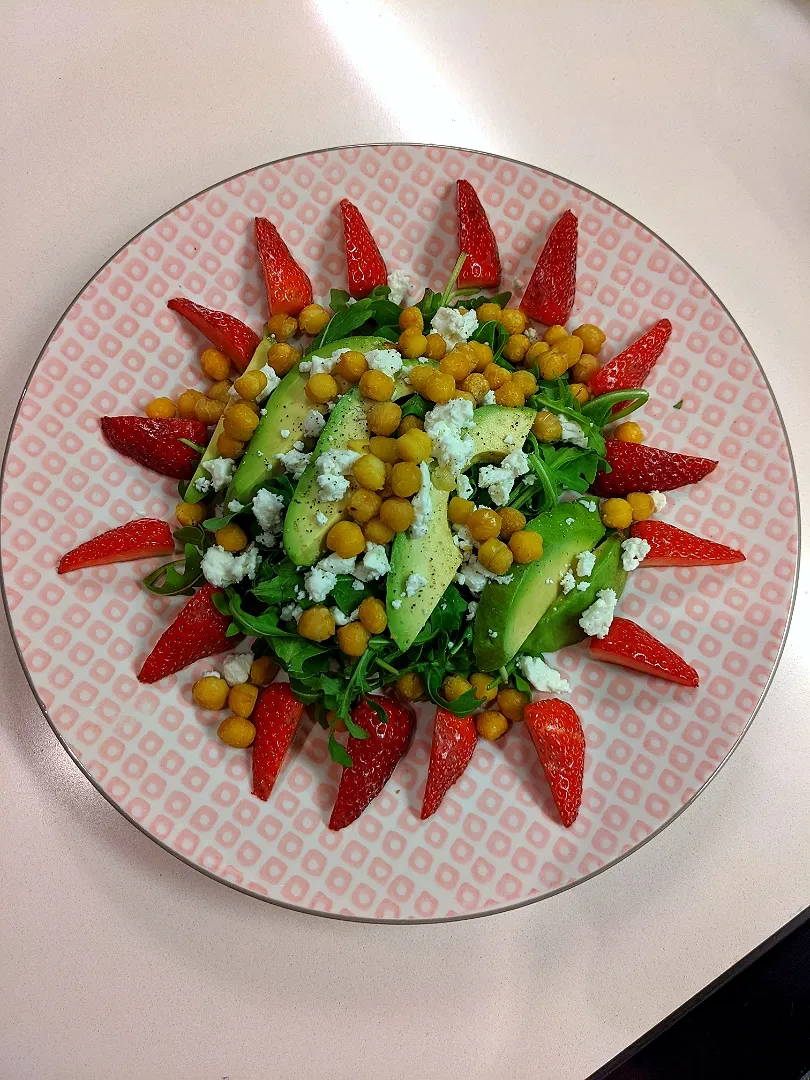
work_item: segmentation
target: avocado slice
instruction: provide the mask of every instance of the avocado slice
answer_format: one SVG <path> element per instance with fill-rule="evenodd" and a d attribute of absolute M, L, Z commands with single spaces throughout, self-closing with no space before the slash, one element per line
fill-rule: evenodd
<path fill-rule="evenodd" d="M 470 464 L 485 463 L 499 461 L 513 450 L 522 448 L 536 415 L 535 410 L 523 407 L 504 407 L 496 405 L 478 407 L 474 412 L 475 428 L 469 431 L 476 446 Z"/>
<path fill-rule="evenodd" d="M 474 625 L 473 648 L 482 672 L 495 671 L 508 662 L 519 650 L 539 620 L 560 593 L 559 580 L 580 553 L 591 549 L 604 536 L 605 530 L 598 513 L 596 499 L 563 503 L 541 514 L 526 525 L 527 530 L 539 532 L 544 540 L 544 552 L 541 558 L 530 564 L 511 567 L 508 583 L 489 582 L 481 595 Z"/>
<path fill-rule="evenodd" d="M 461 553 L 455 543 L 447 516 L 449 492 L 433 487 L 431 491 L 432 508 L 429 527 L 425 537 L 413 538 L 404 533 L 397 534 L 392 545 L 386 595 L 389 632 L 401 651 L 408 649 L 426 623 L 454 576 L 461 562 Z M 415 573 L 421 575 L 428 582 L 409 598 L 406 593 L 406 585 L 410 575 Z"/>
<path fill-rule="evenodd" d="M 306 417 L 314 407 L 303 391 L 309 376 L 299 372 L 297 365 L 283 379 L 267 400 L 265 411 L 230 484 L 225 501 L 226 506 L 234 498 L 244 505 L 250 504 L 255 494 L 269 476 L 280 471 L 275 457 L 292 449 L 295 442 L 303 439 L 303 427 Z M 339 348 L 349 348 L 364 352 L 374 349 L 390 347 L 391 343 L 377 337 L 355 337 L 338 340 L 314 352 L 312 356 L 326 358 Z M 282 438 L 281 431 L 289 432 Z"/>
<path fill-rule="evenodd" d="M 588 582 L 587 590 L 574 589 L 566 595 L 560 595 L 550 606 L 522 645 L 520 652 L 533 656 L 554 651 L 583 640 L 586 636 L 579 624 L 580 615 L 595 602 L 598 590 L 611 588 L 619 598 L 624 590 L 628 574 L 621 565 L 621 550 L 622 536 L 613 533 L 594 550 L 596 561 L 589 578 L 579 580 Z"/>

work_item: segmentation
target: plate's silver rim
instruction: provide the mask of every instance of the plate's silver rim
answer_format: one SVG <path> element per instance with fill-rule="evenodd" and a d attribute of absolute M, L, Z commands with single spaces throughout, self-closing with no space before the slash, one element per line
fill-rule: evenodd
<path fill-rule="evenodd" d="M 103 789 L 75 755 L 51 718 L 31 679 L 16 637 L 7 598 L 5 576 L 0 567 L 0 592 L 14 647 L 26 679 L 44 717 L 62 746 L 91 785 L 133 826 L 179 861 L 216 882 L 256 899 L 278 907 L 308 915 L 352 923 L 412 926 L 461 922 L 505 913 L 526 907 L 572 889 L 596 877 L 626 859 L 659 835 L 691 805 L 717 775 L 740 744 L 760 709 L 775 676 L 784 651 L 795 607 L 801 556 L 801 518 L 795 460 L 783 416 L 767 376 L 742 329 L 712 287 L 677 251 L 649 227 L 615 203 L 573 180 L 535 165 L 498 154 L 443 144 L 403 142 L 382 142 L 340 145 L 282 157 L 242 170 L 214 183 L 187 197 L 159 215 L 122 245 L 99 267 L 71 300 L 50 333 L 29 374 L 13 416 L 0 467 L 0 512 L 2 508 L 2 489 L 13 432 L 29 385 L 54 335 L 75 303 L 98 276 L 126 248 L 157 223 L 181 207 L 207 193 L 238 178 L 275 164 L 348 149 L 375 149 L 381 147 L 434 148 L 482 155 L 540 171 L 609 204 L 653 236 L 685 265 L 715 298 L 745 343 L 764 381 L 777 413 L 786 443 L 794 485 L 798 543 L 796 566 L 785 627 L 771 673 L 753 712 L 727 753 L 712 773 L 687 801 L 656 829 L 636 845 L 585 876 L 545 893 L 510 904 L 470 913 L 433 918 L 385 919 L 321 911 L 262 895 L 219 876 L 176 851 L 133 818 Z"/>

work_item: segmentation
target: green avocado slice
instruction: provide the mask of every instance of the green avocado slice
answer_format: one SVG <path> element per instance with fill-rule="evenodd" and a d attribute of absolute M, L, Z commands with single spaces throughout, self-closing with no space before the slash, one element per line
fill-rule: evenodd
<path fill-rule="evenodd" d="M 544 512 L 527 524 L 525 529 L 541 533 L 544 543 L 543 555 L 533 563 L 511 567 L 506 584 L 491 580 L 484 589 L 479 602 L 474 625 L 473 648 L 481 670 L 487 672 L 498 670 L 517 653 L 539 620 L 560 593 L 559 580 L 580 553 L 592 549 L 604 535 L 605 529 L 599 517 L 596 498 L 564 503 Z"/>
<path fill-rule="evenodd" d="M 586 636 L 579 624 L 580 615 L 595 602 L 598 591 L 605 589 L 613 589 L 618 599 L 622 595 L 627 579 L 627 573 L 621 565 L 621 545 L 623 537 L 614 533 L 594 550 L 596 561 L 589 578 L 579 580 L 589 582 L 586 590 L 574 589 L 566 595 L 560 595 L 551 605 L 541 618 L 520 649 L 521 653 L 535 656 L 554 651 L 583 640 Z"/>

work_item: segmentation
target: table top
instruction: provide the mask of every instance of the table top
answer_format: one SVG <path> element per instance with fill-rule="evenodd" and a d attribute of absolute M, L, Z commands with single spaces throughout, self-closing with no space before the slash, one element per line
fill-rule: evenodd
<path fill-rule="evenodd" d="M 805 394 L 809 395 L 806 178 L 810 156 L 810 14 L 801 1 L 752 0 L 742 5 L 683 0 L 678 4 L 507 1 L 495 7 L 482 0 L 298 0 L 285 4 L 216 0 L 117 5 L 86 3 L 6 4 L 0 14 L 4 61 L 0 75 L 0 180 L 6 211 L 0 236 L 2 425 L 6 429 L 32 363 L 67 303 L 110 253 L 162 211 L 222 177 L 287 154 L 348 143 L 402 139 L 463 145 L 515 157 L 571 177 L 627 209 L 671 243 L 717 291 L 749 337 L 782 407 L 801 483 L 810 475 Z M 435 1076 L 585 1078 L 810 903 L 810 658 L 805 647 L 810 611 L 804 578 L 785 654 L 762 709 L 738 750 L 701 797 L 658 838 L 605 874 L 527 909 L 459 924 L 410 927 L 340 924 L 280 910 L 232 891 L 178 862 L 129 825 L 84 779 L 54 738 L 24 681 L 5 626 L 0 634 L 3 717 L 0 726 L 0 871 L 4 885 L 4 917 L 0 922 L 0 1075 L 18 1078 L 221 1078 L 416 1075 L 428 1059 Z"/>

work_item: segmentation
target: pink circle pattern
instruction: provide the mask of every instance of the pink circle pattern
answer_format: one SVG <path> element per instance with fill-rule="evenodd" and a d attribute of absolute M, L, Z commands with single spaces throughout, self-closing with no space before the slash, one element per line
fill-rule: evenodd
<path fill-rule="evenodd" d="M 11 434 L 3 483 L 2 566 L 12 627 L 33 687 L 65 746 L 114 804 L 169 849 L 223 881 L 260 896 L 314 912 L 377 920 L 440 919 L 494 911 L 549 894 L 598 870 L 644 841 L 683 807 L 719 767 L 745 729 L 767 687 L 785 635 L 796 573 L 797 509 L 791 460 L 777 408 L 756 361 L 721 303 L 669 247 L 611 204 L 539 169 L 491 156 L 440 147 L 388 145 L 334 150 L 282 161 L 245 173 L 193 198 L 146 229 L 104 267 L 61 320 L 35 368 Z M 530 741 L 520 724 L 498 745 L 480 744 L 469 769 L 428 823 L 418 818 L 430 749 L 430 710 L 424 708 L 415 742 L 385 790 L 354 826 L 336 835 L 325 827 L 339 778 L 319 728 L 300 730 L 280 779 L 267 805 L 249 796 L 249 756 L 221 745 L 215 737 L 217 715 L 194 710 L 189 688 L 206 663 L 148 688 L 134 678 L 141 661 L 183 601 L 150 597 L 139 584 L 150 563 L 104 567 L 59 579 L 53 570 L 60 554 L 82 540 L 138 515 L 172 519 L 175 485 L 117 456 L 99 437 L 100 414 L 138 412 L 153 396 L 203 384 L 196 362 L 202 340 L 165 308 L 166 300 L 179 293 L 260 326 L 267 314 L 252 236 L 253 215 L 268 215 L 311 275 L 317 300 L 346 279 L 336 202 L 346 195 L 360 206 L 390 267 L 404 267 L 418 281 L 440 289 L 457 255 L 454 181 L 463 175 L 480 193 L 499 241 L 505 286 L 521 294 L 552 221 L 568 207 L 580 216 L 576 319 L 604 326 L 609 357 L 664 314 L 674 323 L 671 341 L 648 384 L 652 395 L 640 421 L 648 441 L 665 448 L 719 458 L 721 464 L 703 483 L 671 495 L 665 520 L 745 551 L 748 561 L 735 566 L 636 571 L 619 610 L 677 648 L 701 673 L 696 692 L 590 661 L 581 646 L 564 650 L 553 661 L 572 680 L 572 702 L 583 720 L 588 750 L 582 811 L 572 830 L 561 828 Z"/>

